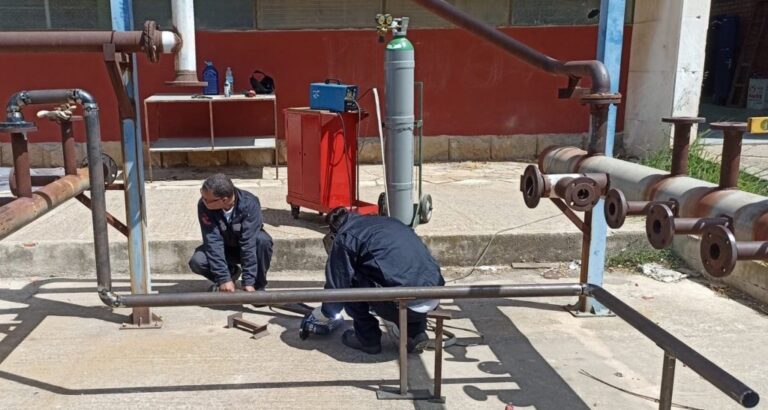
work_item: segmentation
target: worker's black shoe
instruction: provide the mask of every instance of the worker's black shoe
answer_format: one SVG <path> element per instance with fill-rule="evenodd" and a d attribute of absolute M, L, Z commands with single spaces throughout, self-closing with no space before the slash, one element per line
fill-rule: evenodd
<path fill-rule="evenodd" d="M 382 349 L 381 344 L 367 345 L 363 345 L 357 337 L 353 329 L 348 329 L 343 333 L 342 338 L 342 343 L 347 346 L 354 349 L 362 351 L 369 354 L 376 354 L 380 353 Z"/>
<path fill-rule="evenodd" d="M 251 305 L 255 308 L 262 308 L 268 306 L 265 304 L 253 304 Z M 256 288 L 256 292 L 263 292 L 265 291 L 265 287 L 260 287 L 262 288 Z"/>
<path fill-rule="evenodd" d="M 234 265 L 234 267 L 230 269 L 230 272 L 231 280 L 236 283 L 239 278 L 241 277 L 242 273 L 242 268 L 238 265 Z"/>
<path fill-rule="evenodd" d="M 407 339 L 407 349 L 408 353 L 414 353 L 419 354 L 423 352 L 427 347 L 429 342 L 429 338 L 425 332 L 423 332 L 416 335 L 415 337 Z"/>

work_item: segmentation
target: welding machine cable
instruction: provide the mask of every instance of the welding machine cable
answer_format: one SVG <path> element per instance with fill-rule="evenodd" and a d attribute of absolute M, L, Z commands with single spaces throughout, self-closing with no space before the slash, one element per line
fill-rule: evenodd
<path fill-rule="evenodd" d="M 381 117 L 381 109 L 379 97 L 378 93 L 377 88 L 372 88 L 373 92 L 376 108 L 378 130 L 380 141 L 382 164 L 385 180 L 384 188 L 385 190 L 385 198 L 387 202 L 387 216 L 390 216 L 390 211 L 391 207 L 389 202 L 388 187 L 387 189 L 386 179 L 387 171 L 386 167 L 385 150 L 383 133 Z"/>

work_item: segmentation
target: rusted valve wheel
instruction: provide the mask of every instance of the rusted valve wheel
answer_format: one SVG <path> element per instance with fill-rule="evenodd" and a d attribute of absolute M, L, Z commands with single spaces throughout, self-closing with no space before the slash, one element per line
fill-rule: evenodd
<path fill-rule="evenodd" d="M 735 237 L 731 231 L 723 226 L 708 226 L 703 230 L 700 246 L 700 256 L 704 267 L 708 274 L 718 278 L 725 277 L 731 274 L 735 267 L 737 261 L 738 253 Z"/>

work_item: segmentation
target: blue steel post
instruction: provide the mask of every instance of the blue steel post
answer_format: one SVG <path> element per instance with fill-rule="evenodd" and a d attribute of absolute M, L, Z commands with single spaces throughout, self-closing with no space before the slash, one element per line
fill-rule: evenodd
<path fill-rule="evenodd" d="M 601 0 L 598 40 L 597 59 L 604 63 L 610 76 L 612 93 L 618 93 L 619 88 L 626 0 Z M 603 281 L 606 251 L 607 227 L 604 214 L 604 202 L 602 198 L 593 209 L 592 213 L 591 236 L 588 272 L 588 282 L 602 287 Z M 616 104 L 609 104 L 605 143 L 605 156 L 612 157 L 613 153 L 615 136 L 617 109 Z M 610 313 L 604 306 L 592 298 L 587 298 L 584 308 L 585 313 L 604 315 Z"/>
<path fill-rule="evenodd" d="M 146 211 L 143 166 L 143 149 L 140 136 L 140 105 L 137 101 L 138 90 L 137 67 L 135 53 L 131 59 L 131 69 L 124 74 L 123 81 L 125 85 L 126 92 L 134 103 L 135 113 L 135 118 L 121 119 L 122 135 L 123 171 L 125 186 L 126 221 L 129 229 L 128 247 L 131 282 L 131 289 L 133 294 L 145 294 L 151 292 L 151 282 L 149 266 L 148 240 L 146 234 Z M 132 0 L 110 0 L 112 19 L 112 26 L 115 31 L 128 31 L 133 30 Z"/>

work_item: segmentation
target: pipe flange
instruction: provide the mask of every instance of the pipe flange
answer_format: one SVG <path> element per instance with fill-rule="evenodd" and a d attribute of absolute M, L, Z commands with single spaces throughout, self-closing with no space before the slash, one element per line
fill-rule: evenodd
<path fill-rule="evenodd" d="M 521 184 L 520 189 L 523 194 L 525 203 L 527 207 L 532 209 L 537 207 L 544 193 L 545 187 L 544 177 L 535 165 L 527 166 L 521 179 Z"/>
<path fill-rule="evenodd" d="M 610 189 L 605 197 L 605 217 L 607 225 L 613 229 L 618 229 L 622 227 L 625 221 L 628 211 L 628 203 L 623 192 L 617 189 Z"/>
<path fill-rule="evenodd" d="M 596 181 L 591 178 L 582 176 L 573 179 L 566 188 L 564 197 L 563 199 L 570 208 L 576 211 L 589 211 L 596 205 L 600 198 L 601 194 L 601 189 Z"/>
<path fill-rule="evenodd" d="M 735 237 L 730 230 L 722 226 L 715 225 L 706 227 L 702 234 L 700 248 L 700 256 L 704 267 L 707 273 L 713 277 L 720 278 L 730 275 L 734 269 L 737 261 L 738 253 Z"/>
<path fill-rule="evenodd" d="M 616 104 L 620 104 L 623 96 L 619 93 L 597 93 L 595 94 L 585 94 L 580 97 L 580 102 L 583 104 L 601 105 Z"/>
<path fill-rule="evenodd" d="M 148 58 L 152 63 L 157 63 L 160 58 L 160 51 L 158 46 L 157 33 L 159 28 L 156 22 L 151 20 L 144 23 L 144 28 L 142 32 L 141 43 L 141 48 L 145 51 Z"/>
<path fill-rule="evenodd" d="M 11 122 L 0 122 L 0 133 L 23 133 L 34 132 L 38 130 L 38 129 L 34 123 L 25 121 L 13 121 Z"/>
<path fill-rule="evenodd" d="M 646 235 L 651 245 L 656 249 L 665 249 L 671 246 L 675 231 L 674 214 L 670 208 L 663 204 L 655 204 L 650 207 L 647 215 L 646 224 Z"/>
<path fill-rule="evenodd" d="M 114 183 L 119 173 L 119 168 L 117 162 L 113 158 L 106 154 L 102 152 L 101 155 L 104 177 L 105 186 Z M 88 167 L 88 157 L 85 157 L 81 163 L 81 167 Z"/>

